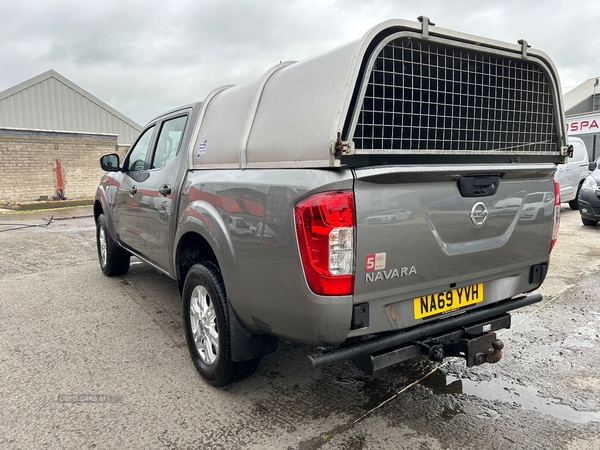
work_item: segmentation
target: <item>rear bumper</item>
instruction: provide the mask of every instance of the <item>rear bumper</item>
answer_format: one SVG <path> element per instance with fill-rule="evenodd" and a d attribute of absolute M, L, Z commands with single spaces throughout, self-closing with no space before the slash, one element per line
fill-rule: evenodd
<path fill-rule="evenodd" d="M 481 323 L 487 320 L 492 321 L 507 312 L 542 301 L 542 294 L 535 293 L 503 301 L 462 314 L 417 326 L 410 329 L 389 333 L 350 345 L 329 350 L 308 357 L 310 368 L 314 370 L 348 360 L 353 360 L 387 350 L 392 350 L 414 341 L 418 341 L 442 334 L 454 331 L 460 331 L 466 327 Z M 484 322 L 481 333 L 494 330 L 487 330 Z"/>

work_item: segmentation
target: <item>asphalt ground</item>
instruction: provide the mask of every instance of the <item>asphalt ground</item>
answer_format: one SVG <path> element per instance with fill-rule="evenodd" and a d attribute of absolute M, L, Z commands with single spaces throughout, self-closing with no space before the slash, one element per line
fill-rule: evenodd
<path fill-rule="evenodd" d="M 552 254 L 549 275 L 541 290 L 545 301 L 520 310 L 513 316 L 513 328 L 503 333 L 504 357 L 500 362 L 467 369 L 463 360 L 451 358 L 440 364 L 420 359 L 384 370 L 369 378 L 348 363 L 311 372 L 304 359 L 317 349 L 280 340 L 278 352 L 264 357 L 256 375 L 220 390 L 209 386 L 200 378 L 190 361 L 182 327 L 181 304 L 176 283 L 135 259 L 127 276 L 106 278 L 98 267 L 95 244 L 95 230 L 90 207 L 72 209 L 28 212 L 0 212 L 0 448 L 120 448 L 219 449 L 506 449 L 600 449 L 600 380 L 597 348 L 600 332 L 600 227 L 583 227 L 578 212 L 563 208 L 559 240 Z"/>

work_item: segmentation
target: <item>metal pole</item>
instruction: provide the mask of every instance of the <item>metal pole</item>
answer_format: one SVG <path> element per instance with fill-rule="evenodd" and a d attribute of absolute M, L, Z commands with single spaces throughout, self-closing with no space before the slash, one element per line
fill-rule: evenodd
<path fill-rule="evenodd" d="M 593 151 L 592 160 L 595 161 L 596 157 L 595 155 L 596 151 L 596 144 L 597 136 L 598 135 L 594 134 L 593 139 Z"/>

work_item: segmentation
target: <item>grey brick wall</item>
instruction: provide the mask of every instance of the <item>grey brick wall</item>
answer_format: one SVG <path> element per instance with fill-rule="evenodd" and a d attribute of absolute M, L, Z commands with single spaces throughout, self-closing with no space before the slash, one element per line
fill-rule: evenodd
<path fill-rule="evenodd" d="M 55 168 L 55 160 L 59 160 L 62 166 L 63 192 L 68 199 L 85 199 L 94 197 L 96 188 L 103 174 L 99 164 L 99 157 L 108 153 L 118 153 L 122 159 L 129 147 L 117 145 L 117 135 L 112 135 L 43 131 L 0 128 L 0 203 L 35 201 L 46 195 L 51 200 L 57 193 L 57 180 Z"/>

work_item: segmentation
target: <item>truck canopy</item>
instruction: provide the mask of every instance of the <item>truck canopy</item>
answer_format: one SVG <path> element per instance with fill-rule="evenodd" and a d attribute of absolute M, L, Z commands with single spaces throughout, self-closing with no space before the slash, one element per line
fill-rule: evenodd
<path fill-rule="evenodd" d="M 514 45 L 435 27 L 424 17 L 420 23 L 396 19 L 384 22 L 370 29 L 363 38 L 303 62 L 284 62 L 270 69 L 259 79 L 236 86 L 224 86 L 213 91 L 204 101 L 190 146 L 190 167 L 194 169 L 221 168 L 332 167 L 340 165 L 359 166 L 396 162 L 461 162 L 460 157 L 470 162 L 563 162 L 567 150 L 560 83 L 553 63 L 545 53 L 530 48 L 525 40 Z"/>

